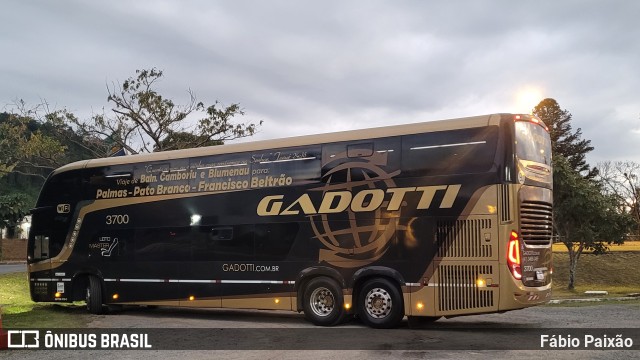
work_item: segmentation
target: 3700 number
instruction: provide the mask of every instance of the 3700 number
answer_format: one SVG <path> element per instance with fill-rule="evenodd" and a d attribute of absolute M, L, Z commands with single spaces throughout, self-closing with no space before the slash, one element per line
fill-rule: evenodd
<path fill-rule="evenodd" d="M 128 213 L 123 215 L 107 215 L 106 218 L 106 225 L 119 225 L 128 224 L 129 222 L 129 217 Z"/>

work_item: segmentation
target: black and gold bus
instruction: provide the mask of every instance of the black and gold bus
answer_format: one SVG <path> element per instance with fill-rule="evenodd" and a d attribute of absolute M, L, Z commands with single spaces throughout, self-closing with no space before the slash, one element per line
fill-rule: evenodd
<path fill-rule="evenodd" d="M 192 307 L 275 309 L 301 311 L 316 325 L 336 325 L 349 315 L 357 315 L 366 325 L 383 328 L 397 326 L 404 316 L 429 318 L 508 311 L 547 302 L 551 292 L 552 194 L 551 147 L 547 126 L 532 115 L 496 114 L 483 116 L 138 155 L 89 160 L 69 164 L 53 172 L 44 185 L 33 213 L 28 246 L 28 263 L 31 297 L 36 302 L 65 302 L 86 300 L 88 311 L 99 314 L 108 305 L 150 305 Z"/>

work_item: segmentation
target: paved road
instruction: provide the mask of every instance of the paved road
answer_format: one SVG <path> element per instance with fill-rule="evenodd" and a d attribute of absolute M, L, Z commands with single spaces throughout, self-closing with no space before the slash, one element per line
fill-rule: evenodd
<path fill-rule="evenodd" d="M 640 344 L 640 302 L 635 301 L 585 306 L 550 306 L 530 308 L 501 314 L 493 314 L 445 319 L 418 329 L 408 328 L 406 322 L 397 330 L 372 330 L 355 321 L 333 328 L 321 328 L 310 325 L 302 315 L 288 312 L 266 312 L 217 309 L 178 309 L 168 308 L 146 309 L 131 308 L 108 315 L 86 315 L 79 309 L 77 316 L 87 316 L 89 328 L 101 328 L 107 332 L 143 332 L 147 329 L 167 329 L 153 339 L 157 349 L 164 343 L 173 343 L 174 349 L 190 343 L 203 344 L 210 349 L 222 349 L 192 351 L 184 350 L 112 351 L 30 351 L 11 352 L 11 358 L 39 359 L 100 358 L 162 359 L 171 358 L 205 359 L 210 358 L 241 359 L 277 359 L 284 358 L 300 360 L 315 359 L 414 359 L 427 358 L 450 359 L 466 358 L 477 359 L 504 359 L 541 357 L 559 359 L 636 359 L 640 357 L 639 350 L 573 350 L 551 351 L 528 350 L 531 346 L 520 351 L 517 344 L 527 340 L 524 336 L 533 335 L 535 345 L 540 341 L 540 333 L 550 334 L 566 332 L 575 337 L 591 332 L 597 334 L 599 328 L 609 328 L 612 334 L 622 333 L 625 337 L 630 336 Z M 300 344 L 311 344 L 311 350 L 302 350 L 295 347 Z M 496 349 L 503 345 L 504 350 L 482 350 L 487 348 Z M 354 344 L 351 351 L 343 344 Z M 183 348 L 194 348 L 187 345 Z"/>
<path fill-rule="evenodd" d="M 27 270 L 26 264 L 0 264 L 0 274 L 12 273 L 17 272 L 22 272 Z"/>

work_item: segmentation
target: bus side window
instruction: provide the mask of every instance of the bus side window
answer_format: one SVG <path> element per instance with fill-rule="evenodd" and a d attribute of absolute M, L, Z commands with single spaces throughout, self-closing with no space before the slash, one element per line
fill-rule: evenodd
<path fill-rule="evenodd" d="M 494 163 L 498 131 L 497 126 L 451 130 L 402 136 L 402 169 L 406 176 L 426 176 L 476 173 L 488 171 Z"/>
<path fill-rule="evenodd" d="M 252 260 L 254 256 L 254 225 L 235 225 L 233 226 L 216 226 L 212 227 L 204 226 L 200 227 L 200 236 L 196 235 L 192 237 L 193 251 L 193 260 L 200 261 L 223 261 Z"/>
<path fill-rule="evenodd" d="M 306 185 L 319 182 L 321 167 L 321 150 L 318 145 L 303 147 L 278 149 L 270 151 L 251 153 L 251 161 L 252 187 L 263 187 L 263 182 L 269 177 L 278 180 L 283 180 L 276 184 L 277 186 Z"/>
<path fill-rule="evenodd" d="M 158 228 L 142 228 L 136 229 L 135 243 L 127 246 L 130 248 L 135 244 L 135 257 L 137 261 L 167 261 L 188 260 L 190 256 L 190 249 L 191 227 L 162 227 Z M 127 248 L 123 248 L 124 251 L 122 255 L 131 256 L 130 252 Z M 125 239 L 130 237 L 124 236 Z"/>
<path fill-rule="evenodd" d="M 397 174 L 400 168 L 401 144 L 400 137 L 383 138 L 374 139 L 373 142 L 339 143 L 335 143 L 323 145 L 322 178 L 323 182 L 330 183 L 339 183 L 359 181 L 375 181 L 379 178 L 387 178 L 392 174 Z"/>
<path fill-rule="evenodd" d="M 363 143 L 359 144 L 351 144 L 347 146 L 347 157 L 350 158 L 368 157 L 372 156 L 374 151 L 373 148 L 373 143 Z"/>
<path fill-rule="evenodd" d="M 277 261 L 286 259 L 298 234 L 300 226 L 298 222 L 291 222 L 287 223 L 256 224 L 254 233 L 256 253 L 256 259 L 263 261 Z"/>
<path fill-rule="evenodd" d="M 109 198 L 109 190 L 122 190 L 133 191 L 134 187 L 133 175 L 134 176 L 132 165 L 119 165 L 117 166 L 103 167 L 88 169 L 83 172 L 83 197 L 90 199 L 102 199 Z"/>

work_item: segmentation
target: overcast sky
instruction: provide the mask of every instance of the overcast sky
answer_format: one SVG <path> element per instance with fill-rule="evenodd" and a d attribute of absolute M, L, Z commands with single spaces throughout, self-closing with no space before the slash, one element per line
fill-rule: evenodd
<path fill-rule="evenodd" d="M 640 160 L 640 1 L 235 1 L 48 1 L 4 0 L 0 13 L 0 104 L 9 104 L 17 98 L 34 105 L 43 99 L 56 108 L 66 108 L 85 118 L 108 107 L 106 85 L 133 76 L 136 69 L 156 67 L 165 71 L 159 92 L 185 104 L 191 88 L 202 102 L 240 103 L 246 112 L 245 121 L 265 121 L 255 140 L 501 112 L 529 113 L 542 98 L 551 97 L 573 114 L 573 128 L 582 128 L 584 138 L 591 140 L 595 149 L 587 158 L 592 165 L 602 160 Z"/>

